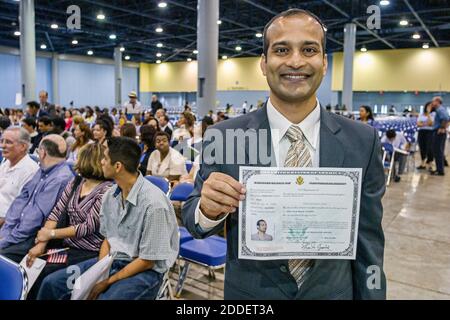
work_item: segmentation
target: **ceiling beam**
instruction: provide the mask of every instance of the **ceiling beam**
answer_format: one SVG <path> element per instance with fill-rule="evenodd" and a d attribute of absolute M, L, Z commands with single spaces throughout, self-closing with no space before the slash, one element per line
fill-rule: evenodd
<path fill-rule="evenodd" d="M 244 2 L 255 7 L 273 15 L 279 14 L 276 12 L 260 4 L 253 2 L 255 1 L 247 0 L 242 0 L 242 2 Z"/>
<path fill-rule="evenodd" d="M 341 8 L 327 0 L 322 0 L 323 2 L 345 17 L 350 20 L 356 24 L 361 28 L 365 30 L 373 36 L 384 43 L 389 47 L 395 50 L 395 46 L 365 26 L 356 19 L 351 19 L 351 16 L 341 9 Z"/>
<path fill-rule="evenodd" d="M 439 45 L 435 38 L 430 31 L 423 21 L 411 5 L 408 0 L 403 0 L 403 1 L 415 17 L 418 20 L 422 27 L 428 35 L 433 42 L 436 47 L 439 47 Z"/>

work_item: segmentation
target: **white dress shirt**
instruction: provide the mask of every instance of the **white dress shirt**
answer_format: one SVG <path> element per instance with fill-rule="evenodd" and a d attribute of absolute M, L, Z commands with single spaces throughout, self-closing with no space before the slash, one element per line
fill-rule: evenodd
<path fill-rule="evenodd" d="M 0 165 L 0 217 L 4 218 L 11 204 L 20 193 L 24 185 L 32 178 L 39 168 L 39 165 L 29 157 L 28 153 L 13 167 L 9 166 L 11 161 L 7 160 Z"/>
<path fill-rule="evenodd" d="M 306 140 L 306 144 L 312 159 L 312 167 L 319 167 L 320 161 L 319 157 L 320 135 L 320 104 L 318 100 L 314 109 L 303 121 L 298 124 L 294 124 L 281 114 L 273 105 L 269 99 L 267 103 L 267 113 L 269 124 L 271 131 L 272 147 L 275 154 L 276 161 L 276 165 L 280 167 L 284 167 L 284 162 L 291 144 L 289 140 L 285 135 L 291 125 L 297 125 L 302 131 Z M 212 220 L 207 218 L 200 210 L 200 202 L 199 200 L 195 214 L 195 223 L 198 223 L 204 231 L 208 231 L 222 222 L 226 217 L 226 216 L 219 220 Z"/>

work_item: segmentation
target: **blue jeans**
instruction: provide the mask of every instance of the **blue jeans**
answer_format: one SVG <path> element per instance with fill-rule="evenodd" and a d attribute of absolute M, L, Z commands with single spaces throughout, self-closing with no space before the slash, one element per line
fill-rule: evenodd
<path fill-rule="evenodd" d="M 118 281 L 112 285 L 103 293 L 99 295 L 98 300 L 154 300 L 162 284 L 163 275 L 153 270 L 146 270 L 131 277 Z M 71 290 L 67 287 L 67 280 L 74 274 L 67 271 L 67 269 L 61 269 L 47 276 L 43 281 L 37 296 L 37 300 L 68 300 L 71 296 Z M 114 260 L 110 270 L 110 277 L 125 267 L 131 261 L 119 260 Z M 80 272 L 83 273 L 97 262 L 98 258 L 92 258 L 76 265 L 80 268 Z"/>

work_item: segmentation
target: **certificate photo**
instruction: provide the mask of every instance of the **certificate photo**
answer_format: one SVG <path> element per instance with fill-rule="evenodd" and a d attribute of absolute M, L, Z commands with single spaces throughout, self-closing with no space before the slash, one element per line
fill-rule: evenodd
<path fill-rule="evenodd" d="M 267 218 L 265 219 L 258 219 L 256 222 L 256 232 L 251 235 L 251 240 L 254 241 L 271 241 L 273 240 L 273 236 L 269 233 L 268 232 L 268 222 Z M 273 229 L 272 227 L 269 229 Z"/>

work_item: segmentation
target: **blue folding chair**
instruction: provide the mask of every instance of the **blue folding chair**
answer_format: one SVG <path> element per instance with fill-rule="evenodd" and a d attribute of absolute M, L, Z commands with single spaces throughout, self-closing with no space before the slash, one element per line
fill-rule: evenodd
<path fill-rule="evenodd" d="M 188 173 L 190 172 L 193 166 L 193 162 L 191 161 L 186 161 L 186 169 Z"/>
<path fill-rule="evenodd" d="M 35 154 L 31 154 L 29 155 L 30 157 L 34 162 L 39 163 L 39 157 Z"/>
<path fill-rule="evenodd" d="M 180 244 L 179 257 L 185 261 L 184 265 L 181 269 L 176 289 L 176 297 L 180 297 L 191 263 L 194 263 L 208 268 L 209 276 L 211 279 L 215 279 L 215 275 L 214 270 L 225 267 L 227 247 L 226 239 L 218 236 L 212 236 L 204 239 L 193 239 Z"/>
<path fill-rule="evenodd" d="M 23 300 L 26 298 L 27 290 L 27 277 L 24 269 L 20 265 L 1 255 L 0 256 L 0 300 Z"/>
<path fill-rule="evenodd" d="M 181 225 L 179 228 L 180 244 L 194 239 L 193 237 L 185 227 L 181 227 Z"/>
<path fill-rule="evenodd" d="M 174 187 L 170 196 L 170 200 L 175 201 L 181 201 L 183 202 L 187 200 L 189 196 L 192 192 L 195 186 L 191 183 L 184 182 L 178 184 Z"/>
<path fill-rule="evenodd" d="M 166 178 L 157 176 L 146 176 L 145 178 L 160 189 L 161 190 L 162 190 L 164 194 L 168 195 L 170 191 L 170 184 L 168 180 Z"/>
<path fill-rule="evenodd" d="M 388 174 L 387 179 L 386 186 L 389 186 L 391 177 L 393 171 L 394 165 L 394 159 L 395 151 L 393 145 L 389 143 L 382 143 L 383 156 L 382 160 L 383 166 L 385 170 L 388 170 Z M 390 160 L 391 161 L 386 161 L 386 159 L 389 154 Z"/>

